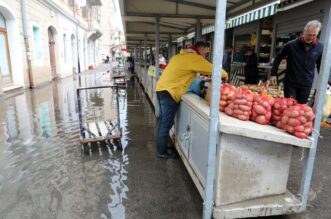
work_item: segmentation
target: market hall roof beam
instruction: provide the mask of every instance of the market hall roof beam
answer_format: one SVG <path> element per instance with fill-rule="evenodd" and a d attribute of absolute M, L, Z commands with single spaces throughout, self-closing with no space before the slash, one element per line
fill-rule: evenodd
<path fill-rule="evenodd" d="M 131 31 L 124 33 L 127 34 L 140 34 L 144 35 L 145 33 L 148 34 L 155 34 L 155 32 L 147 31 L 148 32 L 144 31 Z M 165 35 L 172 34 L 172 35 L 175 34 L 182 35 L 186 33 L 187 32 L 182 31 L 184 32 L 165 32 L 161 31 L 160 34 L 167 34 Z"/>
<path fill-rule="evenodd" d="M 160 27 L 165 27 L 169 28 L 176 29 L 184 31 L 187 29 L 183 27 L 177 27 L 172 25 L 164 24 L 160 23 L 160 25 L 159 23 Z M 155 23 L 151 22 L 136 22 L 139 23 L 153 25 L 153 26 L 157 23 L 153 22 Z"/>
<path fill-rule="evenodd" d="M 127 12 L 127 16 L 147 17 L 154 17 L 177 18 L 192 18 L 209 19 L 215 19 L 215 16 L 213 15 L 206 15 L 188 14 L 174 14 L 168 13 L 170 14 L 162 13 L 153 13 L 135 12 Z"/>
<path fill-rule="evenodd" d="M 163 1 L 172 2 L 177 4 L 181 4 L 195 7 L 202 8 L 209 10 L 211 10 L 215 11 L 216 9 L 216 7 L 214 6 L 204 4 L 193 2 L 182 0 L 165 0 Z"/>

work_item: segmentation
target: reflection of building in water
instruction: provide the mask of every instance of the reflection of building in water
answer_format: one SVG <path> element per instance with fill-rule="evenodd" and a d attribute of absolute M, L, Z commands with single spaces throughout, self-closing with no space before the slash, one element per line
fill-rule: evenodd
<path fill-rule="evenodd" d="M 73 119 L 76 119 L 75 110 L 75 86 L 73 80 L 69 78 L 57 82 L 54 86 L 58 87 L 54 90 L 58 91 L 53 93 L 53 100 L 58 100 L 58 102 L 54 102 L 54 104 L 58 107 L 60 111 L 61 119 L 62 120 L 66 123 L 70 123 Z"/>
<path fill-rule="evenodd" d="M 32 121 L 28 103 L 25 95 L 19 95 L 13 98 L 7 99 L 0 105 L 3 105 L 3 112 L 2 116 L 5 116 L 4 120 L 6 127 L 8 138 L 7 140 L 11 140 L 20 139 L 26 141 L 31 140 L 32 134 L 32 130 L 33 130 L 31 121 Z"/>

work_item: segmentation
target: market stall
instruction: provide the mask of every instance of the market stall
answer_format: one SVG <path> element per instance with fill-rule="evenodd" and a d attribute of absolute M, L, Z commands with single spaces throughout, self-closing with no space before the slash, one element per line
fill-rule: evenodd
<path fill-rule="evenodd" d="M 186 167 L 204 200 L 203 218 L 239 218 L 285 214 L 302 212 L 306 209 L 319 132 L 319 120 L 321 119 L 322 97 L 325 93 L 327 76 L 330 70 L 330 64 L 325 61 L 331 58 L 330 42 L 325 44 L 326 52 L 322 61 L 323 65 L 321 70 L 319 88 L 316 97 L 315 107 L 316 117 L 311 137 L 301 139 L 289 134 L 282 130 L 268 125 L 261 125 L 248 121 L 242 121 L 219 112 L 220 92 L 220 73 L 222 66 L 221 62 L 223 55 L 223 44 L 225 24 L 225 9 L 236 9 L 219 0 L 216 4 L 215 30 L 213 59 L 213 79 L 210 106 L 202 99 L 191 94 L 187 94 L 183 96 L 173 133 L 176 146 Z M 288 180 L 291 157 L 293 147 L 302 147 L 308 155 L 304 157 L 304 168 L 301 185 L 300 196 L 289 192 L 286 185 Z M 177 12 L 173 14 L 171 7 L 166 7 L 165 2 L 155 1 L 155 4 L 162 4 L 164 12 L 156 6 L 154 13 L 147 11 L 143 14 L 144 8 L 138 8 L 139 1 L 127 0 L 127 4 L 131 3 L 139 10 L 124 14 L 155 16 L 156 33 L 156 50 L 159 51 L 159 22 L 162 15 L 167 19 L 172 16 L 177 16 L 176 20 L 185 15 Z M 247 16 L 255 18 L 259 15 L 268 11 L 275 13 L 278 2 L 263 6 L 260 2 L 257 8 L 233 19 L 232 24 L 239 24 L 242 20 L 246 20 Z M 266 35 L 265 46 L 269 46 L 270 30 Z M 208 12 L 204 11 L 203 15 L 208 19 Z M 264 10 L 269 7 L 275 10 Z M 330 30 L 330 25 L 325 26 Z M 326 39 L 330 40 L 329 34 Z M 310 126 L 314 124 L 310 121 Z M 181 9 L 185 9 L 184 5 Z M 288 132 L 292 129 L 288 128 Z"/>
<path fill-rule="evenodd" d="M 289 134 L 282 130 L 269 125 L 262 125 L 249 121 L 242 121 L 229 116 L 222 112 L 219 112 L 219 125 L 217 145 L 216 170 L 216 174 L 214 190 L 214 218 L 235 218 L 265 216 L 300 212 L 301 203 L 299 197 L 292 194 L 287 188 L 287 184 L 293 146 L 299 147 L 310 148 L 312 144 L 311 139 L 301 139 Z M 193 94 L 185 94 L 182 99 L 181 105 L 177 115 L 174 132 L 176 147 L 182 159 L 202 197 L 205 190 L 207 172 L 207 167 L 209 115 L 210 108 L 205 100 Z"/>

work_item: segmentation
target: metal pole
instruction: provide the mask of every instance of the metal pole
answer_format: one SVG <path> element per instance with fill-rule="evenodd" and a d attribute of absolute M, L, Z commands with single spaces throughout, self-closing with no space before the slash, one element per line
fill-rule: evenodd
<path fill-rule="evenodd" d="M 146 70 L 147 68 L 147 35 L 145 32 L 144 37 L 144 50 L 145 54 L 144 61 L 144 66 Z"/>
<path fill-rule="evenodd" d="M 147 69 L 148 71 L 147 66 L 147 35 L 145 32 L 144 37 L 144 50 L 145 54 L 144 61 L 144 71 L 142 73 L 142 81 L 145 86 L 145 84 L 147 76 Z"/>
<path fill-rule="evenodd" d="M 197 19 L 197 22 L 195 26 L 195 42 L 201 41 L 202 39 L 202 24 L 200 20 L 201 19 Z"/>
<path fill-rule="evenodd" d="M 143 42 L 139 41 L 139 48 L 138 52 L 139 58 L 139 63 L 141 67 L 142 59 L 142 43 Z"/>
<path fill-rule="evenodd" d="M 172 56 L 172 36 L 170 33 L 168 36 L 168 63 L 169 61 Z"/>
<path fill-rule="evenodd" d="M 159 45 L 160 33 L 160 19 L 158 16 L 156 19 L 156 36 L 155 53 L 155 74 L 157 81 L 159 77 L 159 47 L 160 43 Z"/>
<path fill-rule="evenodd" d="M 212 88 L 211 99 L 209 133 L 208 160 L 207 171 L 207 175 L 206 179 L 204 200 L 203 217 L 204 219 L 208 219 L 212 218 L 213 207 L 215 171 L 216 167 L 216 152 L 218 136 L 219 112 L 220 87 L 221 83 L 221 78 L 222 62 L 224 42 L 225 19 L 226 9 L 226 1 L 222 0 L 217 0 L 216 5 L 215 30 L 215 35 L 213 59 L 214 61 L 213 65 L 212 80 Z"/>
<path fill-rule="evenodd" d="M 29 83 L 29 87 L 32 88 L 34 87 L 33 78 L 32 68 L 31 55 L 30 47 L 29 43 L 28 24 L 28 19 L 26 9 L 26 0 L 22 0 L 21 3 L 22 18 L 23 26 L 23 31 L 24 41 L 26 49 L 27 68 L 28 72 Z"/>
<path fill-rule="evenodd" d="M 330 64 L 331 56 L 331 37 L 330 33 L 331 29 L 331 6 L 329 12 L 329 16 L 328 23 L 324 26 L 327 28 L 324 45 L 324 49 L 322 58 L 317 90 L 316 99 L 314 106 L 315 116 L 314 127 L 312 135 L 312 145 L 310 149 L 305 149 L 305 152 L 309 152 L 306 158 L 305 162 L 304 171 L 301 182 L 300 194 L 302 195 L 302 205 L 300 210 L 303 211 L 306 209 L 307 205 L 309 191 L 310 189 L 313 170 L 316 153 L 320 128 L 320 124 L 322 116 L 323 110 L 324 100 L 327 87 L 328 80 L 331 68 L 331 62 Z"/>
<path fill-rule="evenodd" d="M 155 86 L 160 76 L 159 73 L 159 48 L 160 42 L 159 44 L 160 36 L 160 18 L 158 17 L 156 17 L 156 35 L 155 54 L 155 75 L 154 79 L 152 76 L 152 89 L 152 97 L 154 105 L 155 113 L 156 117 L 160 116 L 159 115 L 159 105 L 155 91 Z"/>

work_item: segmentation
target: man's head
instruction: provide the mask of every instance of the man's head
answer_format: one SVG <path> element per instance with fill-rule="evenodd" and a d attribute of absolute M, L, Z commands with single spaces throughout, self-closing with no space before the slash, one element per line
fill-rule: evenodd
<path fill-rule="evenodd" d="M 304 28 L 303 33 L 303 37 L 306 43 L 311 43 L 316 40 L 317 35 L 318 35 L 321 28 L 321 23 L 317 20 L 311 20 L 313 21 L 309 21 Z"/>
<path fill-rule="evenodd" d="M 252 47 L 248 47 L 246 51 L 246 55 L 250 56 L 251 55 L 254 53 L 254 49 Z"/>
<path fill-rule="evenodd" d="M 196 42 L 194 47 L 195 47 L 199 55 L 205 58 L 205 57 L 208 52 L 208 48 L 207 44 L 201 41 L 197 41 L 199 42 Z"/>

